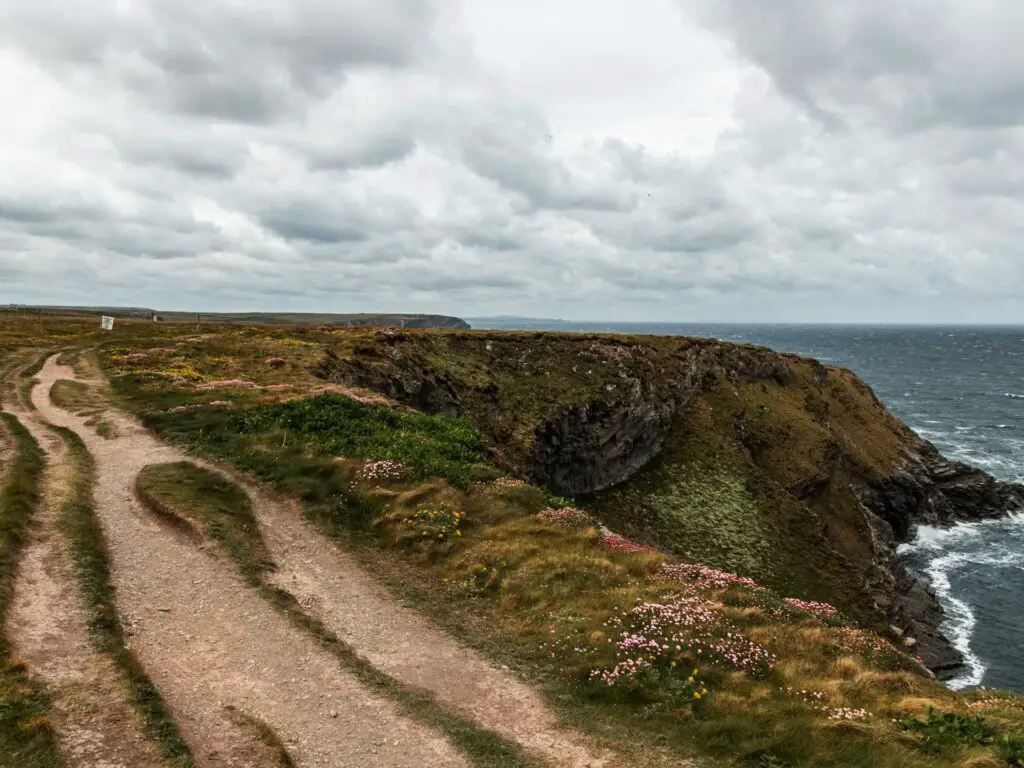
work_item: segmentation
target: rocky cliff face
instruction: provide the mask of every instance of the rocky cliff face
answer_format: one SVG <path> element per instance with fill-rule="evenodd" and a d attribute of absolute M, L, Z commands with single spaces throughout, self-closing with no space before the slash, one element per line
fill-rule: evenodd
<path fill-rule="evenodd" d="M 763 349 L 693 339 L 529 333 L 428 333 L 381 331 L 375 344 L 330 350 L 317 372 L 326 379 L 374 389 L 424 412 L 467 417 L 494 442 L 496 461 L 561 495 L 583 496 L 608 523 L 687 558 L 751 575 L 793 595 L 832 601 L 863 622 L 895 626 L 905 642 L 917 647 L 926 664 L 941 675 L 960 664 L 959 655 L 939 633 L 942 611 L 929 587 L 907 571 L 897 559 L 896 544 L 912 537 L 916 526 L 999 516 L 1024 506 L 1024 487 L 1005 484 L 978 470 L 949 461 L 885 411 L 870 389 L 850 372 Z"/>

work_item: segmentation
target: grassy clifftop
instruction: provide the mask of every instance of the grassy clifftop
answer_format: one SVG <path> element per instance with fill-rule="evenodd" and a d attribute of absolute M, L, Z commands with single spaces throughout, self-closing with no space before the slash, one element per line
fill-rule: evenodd
<path fill-rule="evenodd" d="M 679 555 L 752 577 L 809 598 L 833 601 L 860 619 L 877 623 L 886 619 L 871 591 L 879 589 L 877 534 L 859 496 L 859 488 L 876 485 L 902 470 L 906 456 L 922 449 L 920 440 L 886 411 L 867 386 L 848 371 L 764 349 L 686 338 L 525 333 L 409 334 L 382 332 L 371 341 L 347 339 L 330 347 L 317 372 L 328 380 L 366 387 L 427 412 L 466 416 L 493 442 L 497 459 L 509 469 L 560 492 L 584 497 L 606 524 Z"/>
<path fill-rule="evenodd" d="M 1006 694 L 949 692 L 916 663 L 931 624 L 904 599 L 913 580 L 899 570 L 893 545 L 918 520 L 995 513 L 1016 493 L 980 473 L 948 463 L 885 411 L 867 387 L 848 372 L 763 349 L 693 339 L 512 333 L 209 326 L 201 331 L 150 324 L 126 325 L 96 349 L 95 359 L 122 403 L 165 439 L 234 466 L 300 499 L 310 519 L 372 565 L 372 572 L 454 631 L 544 687 L 566 718 L 629 757 L 631 765 L 675 765 L 688 755 L 712 765 L 791 766 L 834 765 L 898 767 L 1020 765 L 1024 753 L 1021 699 Z M 66 345 L 20 331 L 9 335 L 12 347 Z M 88 369 L 93 352 L 65 356 Z M 892 622 L 922 643 L 889 630 Z M 26 363 L 39 353 L 17 352 Z"/>

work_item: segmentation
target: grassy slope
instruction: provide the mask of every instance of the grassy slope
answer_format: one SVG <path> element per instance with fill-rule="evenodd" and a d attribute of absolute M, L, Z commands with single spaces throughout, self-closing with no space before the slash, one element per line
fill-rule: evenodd
<path fill-rule="evenodd" d="M 12 656 L 8 641 L 0 630 L 0 765 L 22 768 L 52 768 L 60 764 L 53 733 L 47 718 L 48 699 L 43 689 L 31 680 Z M 6 466 L 0 465 L 0 628 L 10 606 L 17 555 L 25 540 L 28 526 L 40 500 L 40 483 L 44 465 L 43 454 L 30 434 L 12 415 L 4 413 L 0 415 L 0 430 L 6 431 L 14 441 L 16 453 Z"/>
<path fill-rule="evenodd" d="M 586 501 L 606 522 L 685 557 L 701 557 L 717 566 L 751 576 L 799 597 L 829 600 L 866 622 L 882 619 L 865 608 L 870 602 L 860 588 L 869 564 L 871 534 L 843 472 L 870 478 L 888 473 L 915 437 L 884 410 L 869 390 L 849 372 L 757 348 L 678 338 L 483 332 L 479 333 L 377 334 L 374 343 L 362 336 L 327 340 L 333 356 L 319 371 L 334 380 L 360 382 L 402 398 L 402 393 L 428 377 L 456 395 L 459 407 L 496 447 L 502 465 L 521 473 L 530 469 L 537 429 L 574 406 L 616 404 L 632 386 L 640 395 L 634 401 L 655 404 L 677 396 L 675 384 L 703 366 L 713 371 L 699 383 L 699 392 L 677 415 L 663 453 L 632 481 Z M 837 453 L 845 457 L 826 493 L 799 503 L 788 490 L 826 473 Z"/>
<path fill-rule="evenodd" d="M 823 382 L 820 368 L 791 358 L 684 340 L 447 333 L 388 335 L 362 331 L 321 333 L 308 330 L 224 329 L 199 342 L 151 326 L 126 333 L 99 357 L 123 401 L 166 437 L 223 458 L 303 499 L 310 516 L 372 560 L 378 574 L 472 641 L 542 682 L 567 718 L 609 739 L 643 765 L 660 754 L 710 753 L 767 765 L 862 765 L 901 766 L 998 764 L 995 746 L 960 744 L 930 745 L 891 720 L 922 711 L 926 702 L 967 715 L 972 702 L 1005 734 L 1023 726 L 1019 699 L 1003 696 L 993 703 L 951 693 L 920 674 L 880 638 L 785 607 L 780 595 L 817 596 L 817 565 L 765 548 L 795 525 L 812 545 L 815 525 L 829 524 L 831 547 L 854 555 L 864 533 L 848 514 L 841 482 L 814 503 L 780 508 L 782 490 L 814 473 L 837 447 L 847 454 L 847 472 L 883 472 L 910 437 L 850 375 L 831 369 Z M 652 397 L 687 365 L 690 352 L 726 356 L 722 371 L 747 370 L 751 377 L 711 379 L 680 415 L 660 473 L 641 473 L 633 485 L 651 484 L 633 506 L 616 491 L 593 500 L 592 509 L 687 556 L 758 574 L 782 592 L 710 589 L 652 579 L 662 555 L 611 551 L 599 543 L 595 529 L 566 530 L 537 519 L 536 513 L 554 501 L 542 490 L 503 481 L 458 488 L 441 479 L 371 480 L 359 476 L 362 455 L 339 461 L 325 453 L 313 429 L 261 429 L 233 435 L 229 414 L 273 412 L 280 402 L 313 392 L 318 383 L 307 370 L 321 358 L 320 343 L 334 351 L 336 362 L 360 357 L 384 371 L 394 364 L 460 384 L 461 404 L 485 437 L 502 441 L 499 464 L 511 466 L 527 457 L 532 428 L 570 403 L 605 397 L 622 372 L 649 377 Z M 721 625 L 774 651 L 780 658 L 767 678 L 739 674 L 725 662 L 701 668 L 711 693 L 695 707 L 664 686 L 641 692 L 596 689 L 584 682 L 589 670 L 613 664 L 605 622 L 640 601 L 664 603 L 679 591 L 710 604 Z M 417 544 L 415 515 L 422 505 L 441 501 L 465 512 L 460 538 Z M 817 690 L 831 707 L 865 708 L 875 715 L 867 720 L 840 723 L 784 688 Z M 197 392 L 196 383 L 230 376 L 266 385 L 289 383 L 292 392 L 238 387 Z M 374 413 L 369 406 L 358 419 L 331 422 L 332 438 L 358 447 L 351 430 Z M 733 530 L 727 538 L 703 519 L 712 513 Z M 268 365 L 264 355 L 280 355 L 284 364 Z M 735 428 L 740 413 L 746 414 L 746 430 Z M 315 425 L 318 408 L 305 413 Z M 480 467 L 464 465 L 472 478 Z"/>

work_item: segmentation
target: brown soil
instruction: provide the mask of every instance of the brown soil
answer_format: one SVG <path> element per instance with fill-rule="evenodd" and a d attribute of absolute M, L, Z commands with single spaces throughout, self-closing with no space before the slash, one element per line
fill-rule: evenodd
<path fill-rule="evenodd" d="M 442 702 L 465 714 L 482 726 L 514 740 L 555 765 L 579 767 L 606 765 L 609 757 L 599 757 L 578 735 L 559 727 L 556 718 L 538 693 L 507 671 L 498 668 L 427 621 L 423 616 L 395 602 L 354 559 L 304 521 L 295 503 L 273 501 L 250 483 L 243 483 L 253 502 L 255 514 L 272 557 L 278 567 L 274 582 L 295 596 L 314 615 L 376 667 L 402 682 L 430 690 Z"/>
<path fill-rule="evenodd" d="M 297 763 L 303 767 L 465 765 L 464 759 L 439 735 L 402 716 L 393 702 L 373 694 L 342 669 L 334 658 L 245 586 L 229 563 L 189 544 L 143 511 L 131 491 L 137 474 L 147 464 L 182 460 L 182 453 L 159 443 L 135 421 L 114 410 L 106 417 L 117 427 L 116 439 L 99 438 L 81 419 L 52 405 L 48 390 L 59 378 L 74 378 L 73 371 L 48 360 L 32 398 L 43 417 L 78 433 L 96 460 L 95 505 L 108 542 L 118 608 L 131 637 L 131 645 L 178 722 L 201 766 L 250 766 L 262 746 L 223 709 L 228 705 L 265 722 L 277 733 Z"/>
<path fill-rule="evenodd" d="M 59 511 L 73 472 L 63 443 L 24 412 L 16 414 L 46 450 L 49 461 L 44 477 L 44 498 L 15 575 L 14 596 L 6 626 L 16 656 L 44 682 L 53 696 L 52 715 L 61 755 L 69 768 L 156 768 L 164 764 L 154 744 L 145 737 L 111 660 L 93 649 L 87 637 L 85 612 L 72 572 L 67 544 L 57 527 Z"/>

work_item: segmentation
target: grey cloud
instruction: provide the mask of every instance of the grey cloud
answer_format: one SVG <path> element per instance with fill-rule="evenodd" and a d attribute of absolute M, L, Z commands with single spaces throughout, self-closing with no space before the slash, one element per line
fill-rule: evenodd
<path fill-rule="evenodd" d="M 0 6 L 0 33 L 15 53 L 0 59 L 0 77 L 31 77 L 40 97 L 17 107 L 32 119 L 0 123 L 0 280 L 13 300 L 55 301 L 70 296 L 158 306 L 424 311 L 696 319 L 835 319 L 841 311 L 865 319 L 909 318 L 917 311 L 941 319 L 953 297 L 989 320 L 1024 281 L 1024 153 L 1018 49 L 1000 45 L 1021 14 L 1006 0 L 976 6 L 933 0 L 886 8 L 877 0 L 761 4 L 685 0 L 693 14 L 735 49 L 723 55 L 738 88 L 713 144 L 700 154 L 646 148 L 631 135 L 612 135 L 595 116 L 592 140 L 559 134 L 565 112 L 546 107 L 483 66 L 440 2 L 280 0 L 192 3 L 134 2 L 119 16 L 113 3 L 86 0 L 77 18 L 54 0 L 10 0 Z"/>
<path fill-rule="evenodd" d="M 998 0 L 980 5 L 947 0 L 910 0 L 896 4 L 878 0 L 838 0 L 828 3 L 800 0 L 753 4 L 737 0 L 681 0 L 684 8 L 706 24 L 727 34 L 740 53 L 768 71 L 781 91 L 819 117 L 831 117 L 854 129 L 868 119 L 901 130 L 918 130 L 938 125 L 992 127 L 1018 124 L 1024 116 L 1024 50 L 1017 43 L 1017 32 L 1024 23 L 1024 7 L 1012 0 Z"/>
<path fill-rule="evenodd" d="M 414 136 L 400 132 L 390 132 L 386 130 L 381 130 L 375 134 L 361 141 L 353 141 L 346 135 L 332 136 L 319 141 L 317 146 L 307 147 L 303 152 L 311 169 L 316 170 L 336 171 L 379 166 L 398 161 L 413 153 L 418 145 Z"/>
<path fill-rule="evenodd" d="M 261 220 L 264 225 L 283 238 L 317 243 L 336 244 L 358 242 L 368 239 L 367 233 L 356 228 L 345 226 L 343 221 L 333 222 L 313 216 L 305 216 L 294 211 L 282 211 L 263 215 Z"/>
<path fill-rule="evenodd" d="M 288 4 L 265 0 L 241 5 L 225 0 L 197 3 L 169 3 L 151 0 L 118 5 L 97 0 L 81 4 L 73 15 L 57 0 L 13 2 L 0 6 L 0 27 L 8 41 L 60 67 L 71 70 L 82 67 L 92 70 L 98 77 L 123 83 L 139 98 L 172 111 L 194 116 L 257 123 L 277 119 L 341 84 L 350 68 L 364 66 L 406 67 L 432 48 L 431 28 L 438 16 L 438 6 L 430 0 L 294 0 Z"/>

